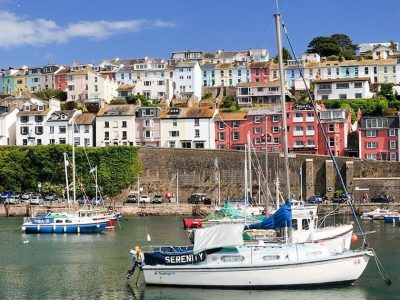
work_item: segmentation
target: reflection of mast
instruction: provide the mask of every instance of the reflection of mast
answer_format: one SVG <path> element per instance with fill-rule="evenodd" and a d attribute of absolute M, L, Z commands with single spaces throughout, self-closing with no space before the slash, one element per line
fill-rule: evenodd
<path fill-rule="evenodd" d="M 285 187 L 286 199 L 289 200 L 291 196 L 290 189 L 289 173 L 288 156 L 288 146 L 287 129 L 286 114 L 285 91 L 284 81 L 283 62 L 282 56 L 281 33 L 281 29 L 280 31 L 281 23 L 280 14 L 275 14 L 276 30 L 277 45 L 278 55 L 278 62 L 281 96 L 282 120 L 282 125 L 284 156 L 284 165 Z"/>
<path fill-rule="evenodd" d="M 72 165 L 73 163 L 72 168 L 73 188 L 73 202 L 75 205 L 76 201 L 76 174 L 75 155 L 75 141 L 74 130 L 75 130 L 74 125 L 74 121 L 73 117 L 71 121 L 72 123 Z"/>

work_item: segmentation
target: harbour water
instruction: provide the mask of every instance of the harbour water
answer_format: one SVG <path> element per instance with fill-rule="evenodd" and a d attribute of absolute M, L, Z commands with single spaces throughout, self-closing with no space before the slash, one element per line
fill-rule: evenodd
<path fill-rule="evenodd" d="M 126 273 L 131 264 L 128 251 L 135 243 L 142 246 L 166 244 L 179 244 L 184 245 L 188 243 L 188 235 L 182 228 L 182 217 L 136 217 L 134 218 L 125 218 L 120 221 L 121 227 L 115 231 L 92 235 L 66 235 L 40 234 L 29 235 L 21 233 L 19 227 L 22 223 L 22 218 L 0 218 L 0 299 L 204 299 L 354 299 L 400 299 L 400 227 L 394 227 L 381 221 L 360 221 L 365 231 L 377 231 L 369 236 L 370 245 L 375 249 L 393 282 L 390 286 L 386 285 L 380 276 L 373 260 L 371 259 L 366 271 L 358 281 L 351 286 L 303 289 L 261 290 L 233 290 L 146 287 L 140 277 L 137 287 L 133 278 L 126 280 Z M 152 242 L 146 242 L 147 232 L 151 235 Z"/>

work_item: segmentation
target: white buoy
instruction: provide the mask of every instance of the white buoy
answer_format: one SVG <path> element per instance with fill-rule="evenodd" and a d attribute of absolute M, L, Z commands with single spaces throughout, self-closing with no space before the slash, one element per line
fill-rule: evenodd
<path fill-rule="evenodd" d="M 147 241 L 150 242 L 151 242 L 151 238 L 150 234 L 147 233 Z"/>
<path fill-rule="evenodd" d="M 30 242 L 28 240 L 24 240 L 23 243 L 26 244 Z"/>
<path fill-rule="evenodd" d="M 392 219 L 393 227 L 395 227 L 395 218 L 393 217 Z"/>

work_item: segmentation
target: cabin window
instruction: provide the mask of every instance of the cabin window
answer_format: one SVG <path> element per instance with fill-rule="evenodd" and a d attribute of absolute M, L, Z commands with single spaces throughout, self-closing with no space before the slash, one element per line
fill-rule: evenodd
<path fill-rule="evenodd" d="M 72 220 L 66 220 L 65 223 L 72 223 Z"/>
<path fill-rule="evenodd" d="M 296 219 L 292 219 L 292 226 L 293 230 L 298 230 L 298 220 Z"/>
<path fill-rule="evenodd" d="M 62 223 L 64 221 L 60 220 L 56 220 L 56 223 Z"/>
<path fill-rule="evenodd" d="M 278 255 L 266 255 L 268 256 L 263 256 L 263 260 L 265 261 L 278 260 L 280 259 L 280 256 Z"/>
<path fill-rule="evenodd" d="M 302 219 L 302 230 L 308 230 L 309 228 L 309 224 L 310 220 L 308 219 Z"/>
<path fill-rule="evenodd" d="M 244 256 L 238 255 L 226 255 L 228 256 L 223 256 L 221 257 L 221 261 L 226 262 L 239 262 L 244 261 Z"/>

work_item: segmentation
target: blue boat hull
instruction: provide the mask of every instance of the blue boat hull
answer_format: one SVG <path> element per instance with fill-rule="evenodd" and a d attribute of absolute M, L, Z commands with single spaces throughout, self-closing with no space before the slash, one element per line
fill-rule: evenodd
<path fill-rule="evenodd" d="M 385 224 L 386 223 L 388 223 L 392 224 L 393 222 L 398 223 L 400 222 L 400 216 L 388 216 L 384 217 Z"/>
<path fill-rule="evenodd" d="M 106 222 L 102 222 L 90 224 L 64 224 L 60 225 L 50 224 L 23 224 L 23 230 L 27 233 L 98 233 L 104 231 L 107 225 L 108 221 L 104 221 Z"/>

